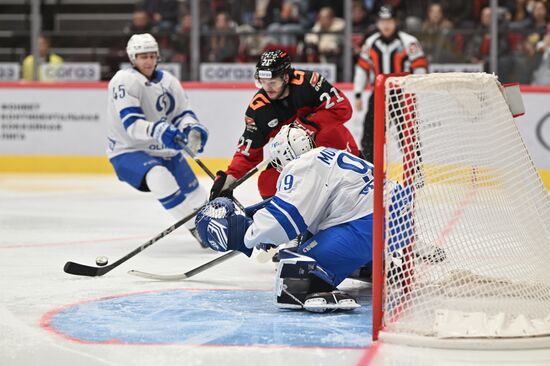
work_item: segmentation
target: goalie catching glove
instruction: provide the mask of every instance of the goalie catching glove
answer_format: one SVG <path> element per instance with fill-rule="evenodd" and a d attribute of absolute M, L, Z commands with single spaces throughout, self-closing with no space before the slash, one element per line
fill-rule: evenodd
<path fill-rule="evenodd" d="M 202 208 L 197 215 L 195 220 L 197 231 L 203 243 L 207 244 L 211 249 L 221 252 L 232 250 L 240 251 L 250 257 L 252 253 L 253 249 L 247 248 L 244 243 L 244 238 L 246 231 L 253 221 L 244 215 L 235 205 L 233 201 L 228 198 L 220 197 L 211 201 Z"/>

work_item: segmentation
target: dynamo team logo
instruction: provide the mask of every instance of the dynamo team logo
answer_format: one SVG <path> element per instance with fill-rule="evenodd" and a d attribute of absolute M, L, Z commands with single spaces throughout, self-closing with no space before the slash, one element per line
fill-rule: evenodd
<path fill-rule="evenodd" d="M 156 102 L 156 108 L 158 112 L 160 112 L 165 111 L 165 115 L 170 115 L 168 114 L 172 113 L 175 108 L 175 99 L 169 92 L 165 91 L 158 97 L 158 98 Z"/>

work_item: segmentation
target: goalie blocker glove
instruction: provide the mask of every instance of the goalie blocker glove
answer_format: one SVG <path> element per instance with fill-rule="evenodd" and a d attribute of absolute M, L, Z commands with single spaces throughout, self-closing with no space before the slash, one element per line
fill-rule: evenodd
<path fill-rule="evenodd" d="M 244 238 L 246 231 L 251 224 L 252 220 L 239 211 L 232 200 L 224 197 L 220 197 L 215 199 L 204 206 L 197 215 L 195 220 L 197 231 L 202 242 L 215 251 L 224 252 L 231 250 L 239 251 L 250 257 L 252 253 L 253 249 L 247 248 L 244 243 Z"/>

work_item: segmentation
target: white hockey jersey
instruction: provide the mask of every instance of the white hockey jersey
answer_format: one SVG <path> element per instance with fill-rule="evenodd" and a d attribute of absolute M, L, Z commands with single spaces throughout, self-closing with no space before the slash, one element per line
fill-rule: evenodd
<path fill-rule="evenodd" d="M 178 80 L 168 72 L 160 70 L 155 71 L 155 79 L 149 80 L 135 69 L 131 68 L 118 71 L 108 84 L 108 135 L 109 145 L 107 153 L 110 158 L 125 153 L 137 151 L 145 151 L 151 155 L 168 157 L 177 154 L 176 150 L 166 148 L 156 140 L 149 135 L 149 126 L 160 120 L 164 120 L 180 128 L 187 123 L 194 123 L 199 121 L 192 110 L 187 96 Z"/>
<path fill-rule="evenodd" d="M 245 234 L 245 245 L 251 249 L 261 243 L 279 245 L 292 239 L 306 230 L 314 234 L 321 230 L 366 216 L 373 213 L 373 168 L 371 164 L 345 151 L 321 147 L 309 151 L 287 165 L 283 170 L 278 180 L 277 193 L 265 207 L 257 211 L 253 217 L 253 222 Z"/>

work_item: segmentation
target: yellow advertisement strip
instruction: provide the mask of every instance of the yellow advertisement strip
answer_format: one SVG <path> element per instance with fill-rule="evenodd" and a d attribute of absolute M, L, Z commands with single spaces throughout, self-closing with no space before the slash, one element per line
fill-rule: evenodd
<path fill-rule="evenodd" d="M 5 156 L 0 156 L 0 173 L 77 173 L 114 174 L 114 171 L 107 157 L 89 156 L 15 156 L 7 155 Z M 224 158 L 205 158 L 200 159 L 214 174 L 219 170 L 225 170 L 229 164 L 230 159 Z M 207 175 L 193 160 L 188 159 L 190 166 L 197 175 Z"/>
<path fill-rule="evenodd" d="M 0 173 L 79 173 L 114 174 L 113 168 L 106 157 L 88 156 L 15 156 L 8 155 L 0 157 Z M 215 174 L 219 170 L 225 170 L 229 164 L 230 159 L 226 158 L 215 158 L 201 157 L 201 161 Z M 545 170 L 539 169 L 538 172 L 542 179 L 546 189 L 550 191 L 550 170 Z M 197 175 L 205 175 L 204 171 L 190 159 L 188 159 L 191 167 Z"/>

